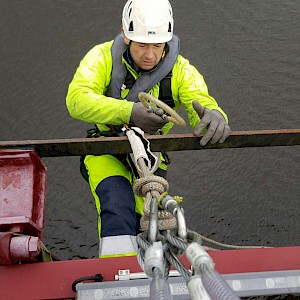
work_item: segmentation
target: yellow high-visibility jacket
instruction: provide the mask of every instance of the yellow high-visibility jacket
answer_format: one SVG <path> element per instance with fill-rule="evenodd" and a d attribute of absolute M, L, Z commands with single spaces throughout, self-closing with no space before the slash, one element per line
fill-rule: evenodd
<path fill-rule="evenodd" d="M 106 91 L 110 83 L 112 70 L 113 61 L 111 51 L 113 40 L 105 43 L 98 45 L 91 49 L 82 60 L 69 86 L 66 103 L 69 112 L 72 117 L 89 123 L 96 124 L 100 131 L 106 131 L 110 129 L 105 125 L 121 125 L 129 123 L 132 110 L 134 103 L 125 99 L 129 89 L 122 90 L 121 95 L 123 99 L 117 99 L 106 96 Z M 209 95 L 207 86 L 202 76 L 190 62 L 179 54 L 172 70 L 171 89 L 175 105 L 174 110 L 178 110 L 182 104 L 187 113 L 190 126 L 194 129 L 198 124 L 200 120 L 198 115 L 192 107 L 192 101 L 197 100 L 201 105 L 210 109 L 218 110 L 224 117 L 227 123 L 228 119 L 224 112 L 218 105 L 214 98 Z M 133 75 L 136 80 L 140 75 L 122 57 L 122 61 Z M 159 91 L 159 82 L 149 92 L 158 99 Z M 172 128 L 173 124 L 169 123 L 162 128 L 164 135 Z"/>

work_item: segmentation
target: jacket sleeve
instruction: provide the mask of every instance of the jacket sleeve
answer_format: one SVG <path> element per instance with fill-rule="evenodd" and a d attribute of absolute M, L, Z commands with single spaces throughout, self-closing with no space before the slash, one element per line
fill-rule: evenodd
<path fill-rule="evenodd" d="M 193 108 L 192 104 L 193 100 L 197 100 L 201 105 L 210 109 L 216 110 L 220 112 L 224 117 L 228 124 L 228 119 L 225 113 L 218 105 L 215 99 L 209 95 L 208 89 L 203 77 L 194 66 L 191 65 L 188 60 L 185 59 L 180 55 L 174 67 L 173 77 L 175 75 L 174 82 L 172 79 L 172 90 L 174 98 L 178 100 L 182 104 L 183 104 L 187 112 L 190 125 L 193 129 L 199 124 L 200 119 L 197 113 Z"/>
<path fill-rule="evenodd" d="M 66 101 L 67 109 L 72 117 L 89 123 L 100 124 L 122 125 L 129 122 L 133 105 L 133 103 L 126 100 L 115 99 L 110 97 L 106 97 L 105 93 L 110 81 L 112 66 L 112 59 L 110 51 L 112 42 L 108 42 L 97 46 L 90 50 L 82 60 L 69 86 Z"/>

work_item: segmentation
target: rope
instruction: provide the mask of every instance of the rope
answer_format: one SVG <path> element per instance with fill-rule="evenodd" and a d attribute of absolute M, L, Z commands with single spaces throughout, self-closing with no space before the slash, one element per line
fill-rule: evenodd
<path fill-rule="evenodd" d="M 169 185 L 167 181 L 162 177 L 149 174 L 149 171 L 145 164 L 144 159 L 139 159 L 138 162 L 143 173 L 141 178 L 137 179 L 133 187 L 133 190 L 136 195 L 143 197 L 145 197 L 145 200 L 143 208 L 144 214 L 140 221 L 140 226 L 142 231 L 145 231 L 149 229 L 150 217 L 150 212 L 151 202 L 152 198 L 159 199 L 161 194 L 168 192 Z M 177 222 L 174 216 L 170 213 L 164 210 L 159 209 L 158 212 L 158 230 L 164 230 L 173 229 L 177 227 Z"/>
<path fill-rule="evenodd" d="M 162 194 L 169 190 L 169 185 L 167 181 L 162 177 L 157 176 L 153 175 L 154 176 L 148 176 L 137 179 L 134 185 L 134 191 L 138 196 L 145 197 L 148 192 L 156 191 L 160 194 Z"/>
<path fill-rule="evenodd" d="M 223 243 L 218 242 L 200 235 L 201 239 L 206 242 L 211 244 L 219 246 L 224 248 L 231 249 L 247 249 L 252 248 L 250 249 L 265 248 L 271 248 L 273 247 L 261 246 L 244 246 L 234 245 Z M 208 247 L 209 250 L 219 250 L 214 248 Z"/>
<path fill-rule="evenodd" d="M 178 272 L 179 272 L 186 281 L 188 281 L 188 280 L 191 276 L 192 275 L 190 271 L 185 268 L 185 267 L 177 257 L 171 250 L 167 250 L 169 251 L 165 251 L 164 253 L 166 257 L 168 262 L 175 267 Z"/>
<path fill-rule="evenodd" d="M 202 246 L 203 241 L 220 247 L 232 249 L 259 248 L 264 247 L 250 246 L 236 246 L 217 242 L 187 229 L 183 211 L 178 203 L 182 201 L 181 197 L 175 196 L 175 198 L 168 195 L 169 183 L 163 178 L 152 174 L 153 170 L 146 165 L 147 160 L 141 156 L 137 155 L 135 163 L 140 175 L 133 186 L 133 192 L 137 195 L 145 198 L 143 209 L 144 213 L 140 221 L 140 228 L 142 232 L 137 237 L 138 248 L 137 259 L 141 267 L 152 280 L 150 287 L 150 299 L 165 299 L 165 296 L 170 294 L 169 286 L 167 281 L 169 274 L 171 265 L 173 265 L 187 282 L 190 283 L 192 298 L 196 296 L 196 290 L 203 287 L 197 276 L 201 275 L 204 286 L 210 296 L 214 299 L 239 299 L 227 285 L 213 268 L 213 264 L 208 254 L 203 254 L 207 250 L 217 250 L 210 247 Z M 186 253 L 193 267 L 200 270 L 193 271 L 186 269 L 178 257 L 184 253 Z M 202 262 L 199 269 L 198 263 L 201 258 Z M 176 236 L 171 234 L 171 231 L 178 234 Z"/>

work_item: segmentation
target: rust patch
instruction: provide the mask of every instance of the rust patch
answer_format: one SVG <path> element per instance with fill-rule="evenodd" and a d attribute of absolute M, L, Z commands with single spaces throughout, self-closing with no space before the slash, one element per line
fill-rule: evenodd
<path fill-rule="evenodd" d="M 20 174 L 10 174 L 8 175 L 4 175 L 3 177 L 2 184 L 2 188 L 5 189 L 9 187 L 11 185 L 14 187 L 12 188 L 16 188 L 20 189 L 21 187 L 21 178 Z"/>

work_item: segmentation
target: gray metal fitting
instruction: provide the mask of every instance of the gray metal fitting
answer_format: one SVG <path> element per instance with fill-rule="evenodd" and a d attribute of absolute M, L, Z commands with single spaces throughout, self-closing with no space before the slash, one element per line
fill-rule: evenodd
<path fill-rule="evenodd" d="M 194 269 L 196 274 L 200 274 L 200 266 L 204 264 L 205 265 L 206 265 L 208 269 L 213 270 L 214 270 L 214 263 L 212 259 L 200 244 L 194 242 L 190 244 L 189 244 L 187 248 L 185 253 L 187 258 L 192 265 L 193 269 Z"/>
<path fill-rule="evenodd" d="M 204 287 L 202 283 L 201 277 L 198 275 L 197 275 L 190 277 L 190 278 L 187 283 L 189 294 L 192 300 L 200 299 L 203 300 L 211 300 L 210 296 L 209 296 Z"/>
<path fill-rule="evenodd" d="M 187 229 L 185 220 L 184 213 L 180 206 L 179 206 L 177 202 L 174 198 L 169 195 L 167 195 L 162 199 L 161 203 L 164 208 L 174 216 L 176 217 L 178 225 L 178 235 L 181 239 L 186 240 L 187 236 Z"/>
<path fill-rule="evenodd" d="M 35 257 L 39 255 L 40 251 L 39 238 L 37 237 L 31 237 L 29 241 L 29 245 L 28 246 L 29 252 L 31 257 Z"/>
<path fill-rule="evenodd" d="M 177 203 L 175 199 L 169 195 L 164 196 L 161 202 L 162 206 L 168 211 L 174 215 L 175 215 L 177 208 Z"/>
<path fill-rule="evenodd" d="M 38 256 L 40 252 L 39 241 L 38 237 L 29 236 L 23 235 L 19 236 L 16 236 L 11 239 L 10 248 L 11 257 L 16 260 L 28 260 L 33 259 Z"/>
<path fill-rule="evenodd" d="M 145 268 L 145 273 L 146 273 L 148 277 L 153 278 L 154 276 L 153 272 L 154 268 L 156 268 L 161 271 L 161 274 L 164 274 L 164 261 L 162 244 L 160 241 L 156 242 L 155 242 L 146 250 L 145 255 L 145 264 L 144 262 Z"/>

